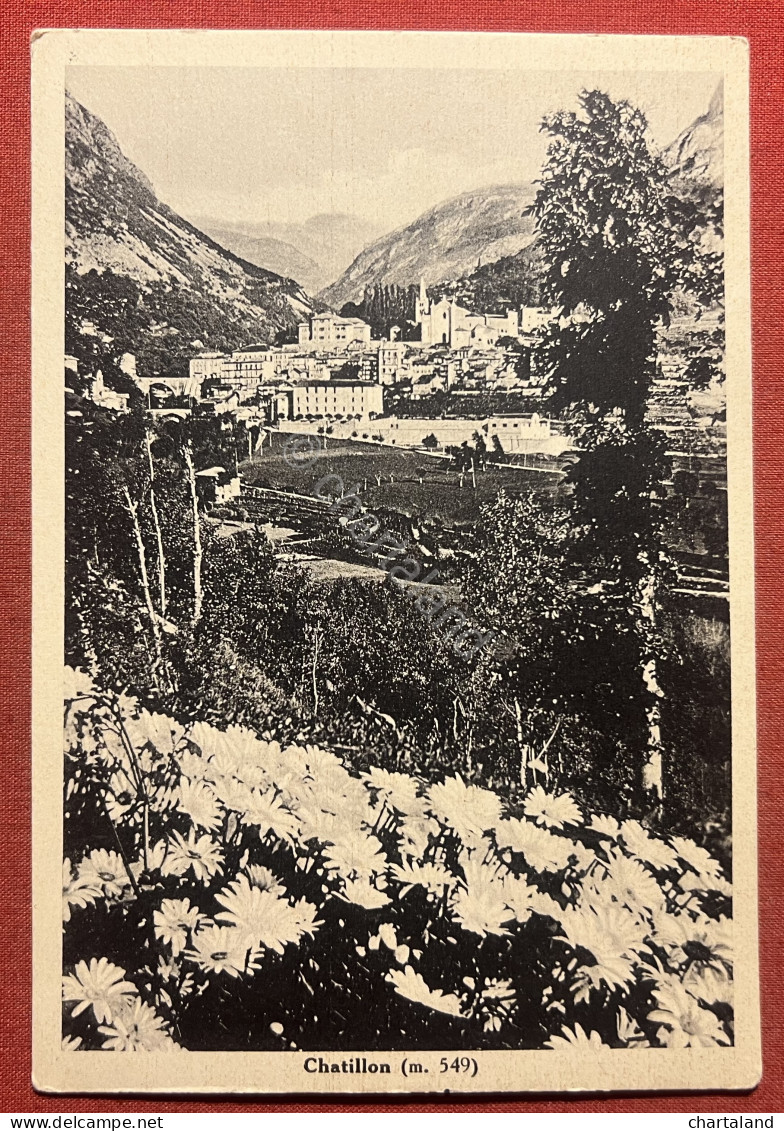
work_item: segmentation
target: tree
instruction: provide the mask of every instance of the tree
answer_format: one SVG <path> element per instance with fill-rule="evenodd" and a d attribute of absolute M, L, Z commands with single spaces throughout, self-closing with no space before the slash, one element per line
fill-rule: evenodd
<path fill-rule="evenodd" d="M 576 414 L 583 424 L 580 443 L 583 453 L 571 472 L 573 522 L 584 534 L 576 555 L 591 587 L 599 587 L 618 610 L 620 634 L 631 627 L 640 642 L 638 731 L 643 753 L 640 782 L 647 803 L 659 808 L 662 796 L 661 692 L 657 672 L 661 643 L 656 629 L 660 585 L 666 569 L 657 493 L 665 472 L 663 450 L 644 421 L 650 390 L 656 373 L 657 333 L 669 320 L 673 291 L 693 266 L 696 254 L 681 223 L 683 210 L 671 192 L 664 164 L 648 150 L 644 113 L 624 101 L 615 102 L 597 89 L 580 94 L 581 113 L 562 112 L 546 117 L 542 127 L 552 138 L 533 207 L 547 264 L 543 288 L 544 301 L 558 308 L 560 316 L 544 343 L 552 406 Z"/>

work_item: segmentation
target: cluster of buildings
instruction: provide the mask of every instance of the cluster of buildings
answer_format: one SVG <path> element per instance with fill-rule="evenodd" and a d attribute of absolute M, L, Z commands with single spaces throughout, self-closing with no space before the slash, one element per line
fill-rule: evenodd
<path fill-rule="evenodd" d="M 507 310 L 505 314 L 473 314 L 453 300 L 430 301 L 423 283 L 416 307 L 417 341 L 402 341 L 398 327 L 391 327 L 388 338 L 374 339 L 369 325 L 361 319 L 328 312 L 315 313 L 298 327 L 298 342 L 276 346 L 257 343 L 229 353 L 202 351 L 190 360 L 188 376 L 144 377 L 136 372 L 135 359 L 127 354 L 120 365 L 145 395 L 150 412 L 187 413 L 194 404 L 204 405 L 211 411 L 249 413 L 265 424 L 332 417 L 347 420 L 371 420 L 384 414 L 386 389 L 418 400 L 440 391 L 468 396 L 489 391 L 509 392 L 530 386 L 520 359 L 536 331 L 536 311 Z M 93 378 L 90 397 L 105 406 L 123 411 L 125 398 L 105 387 L 100 374 Z M 510 352 L 510 339 L 520 347 Z"/>
<path fill-rule="evenodd" d="M 297 343 L 279 346 L 255 345 L 227 354 L 204 352 L 190 361 L 190 396 L 198 382 L 200 400 L 218 395 L 241 402 L 254 398 L 265 404 L 270 420 L 292 420 L 309 416 L 350 416 L 367 419 L 384 412 L 384 390 L 408 391 L 412 399 L 421 399 L 440 391 L 450 392 L 515 391 L 530 385 L 530 379 L 521 371 L 520 354 L 509 354 L 508 341 L 531 344 L 545 315 L 540 311 L 508 310 L 504 315 L 473 314 L 453 300 L 430 302 L 423 284 L 415 313 L 420 336 L 416 341 L 401 341 L 399 328 L 392 327 L 389 338 L 373 339 L 370 326 L 360 319 L 328 312 L 316 313 L 299 326 Z"/>

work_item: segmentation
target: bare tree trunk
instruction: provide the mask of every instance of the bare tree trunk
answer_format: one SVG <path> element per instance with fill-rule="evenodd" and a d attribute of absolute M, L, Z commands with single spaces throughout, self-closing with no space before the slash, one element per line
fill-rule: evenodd
<path fill-rule="evenodd" d="M 515 712 L 516 735 L 519 751 L 520 749 L 520 779 L 523 786 L 527 786 L 527 774 L 529 763 L 529 759 L 530 749 L 524 738 L 522 719 L 522 712 L 520 702 L 516 696 L 514 700 Z"/>
<path fill-rule="evenodd" d="M 154 485 L 154 467 L 149 432 L 145 429 L 145 438 L 150 474 L 150 504 L 154 527 L 156 535 L 158 556 L 158 574 L 160 609 L 162 617 L 166 615 L 167 604 L 166 597 L 165 559 L 164 555 L 162 535 L 157 507 Z"/>
<path fill-rule="evenodd" d="M 311 667 L 311 679 L 313 702 L 313 713 L 314 717 L 318 717 L 320 704 L 319 699 L 317 679 L 317 667 L 321 641 L 321 636 L 319 626 L 314 632 L 314 643 Z"/>
<path fill-rule="evenodd" d="M 652 646 L 645 655 L 641 675 L 650 699 L 646 708 L 647 728 L 647 738 L 645 760 L 643 765 L 642 782 L 645 793 L 649 795 L 656 806 L 660 808 L 663 797 L 662 748 L 661 733 L 661 700 L 664 695 L 658 682 L 657 661 Z M 639 582 L 639 607 L 643 623 L 643 636 L 652 635 L 655 624 L 655 605 L 656 579 L 652 572 Z"/>
<path fill-rule="evenodd" d="M 123 484 L 122 491 L 127 509 L 131 519 L 137 550 L 143 594 L 150 622 L 159 669 L 162 673 L 163 665 L 163 659 L 159 626 L 151 595 L 146 559 L 146 552 L 140 526 L 138 520 L 137 505 L 133 500 L 127 487 Z"/>
<path fill-rule="evenodd" d="M 203 596 L 201 577 L 202 555 L 202 550 L 195 471 L 190 448 L 187 444 L 184 449 L 184 453 L 188 474 L 191 496 L 193 519 L 194 545 L 194 563 L 193 567 L 194 583 L 194 600 L 193 625 L 197 623 L 201 616 Z"/>

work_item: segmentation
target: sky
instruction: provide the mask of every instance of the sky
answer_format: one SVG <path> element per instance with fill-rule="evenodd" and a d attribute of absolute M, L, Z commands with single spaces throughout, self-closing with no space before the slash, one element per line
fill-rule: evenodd
<path fill-rule="evenodd" d="M 541 166 L 547 141 L 538 128 L 544 114 L 561 109 L 577 109 L 577 95 L 582 88 L 600 88 L 615 98 L 625 98 L 646 111 L 653 146 L 664 147 L 707 108 L 717 82 L 716 74 L 575 72 L 334 68 L 120 67 L 68 67 L 65 83 L 74 97 L 108 124 L 126 156 L 148 176 L 160 199 L 184 216 L 243 224 L 297 223 L 319 213 L 346 213 L 362 217 L 383 231 L 404 225 L 441 200 L 481 187 L 534 180 Z"/>

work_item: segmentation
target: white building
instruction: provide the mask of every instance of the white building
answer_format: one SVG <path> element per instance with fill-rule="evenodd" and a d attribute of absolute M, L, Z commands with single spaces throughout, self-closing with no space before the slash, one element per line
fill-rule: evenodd
<path fill-rule="evenodd" d="M 394 385 L 408 376 L 407 368 L 405 364 L 406 354 L 406 347 L 404 343 L 398 340 L 386 341 L 381 340 L 378 345 L 377 362 L 377 374 L 378 382 L 383 385 Z"/>
<path fill-rule="evenodd" d="M 325 382 L 315 382 L 293 386 L 285 390 L 287 411 L 280 415 L 287 415 L 291 421 L 300 417 L 354 416 L 367 417 L 372 413 L 378 415 L 383 414 L 383 392 L 381 384 L 366 382 L 348 382 L 337 380 Z M 282 396 L 279 400 L 279 411 L 282 407 Z"/>
<path fill-rule="evenodd" d="M 102 372 L 100 368 L 90 381 L 87 396 L 97 405 L 101 407 L 124 413 L 128 411 L 128 394 L 119 393 L 106 387 Z"/>
<path fill-rule="evenodd" d="M 371 327 L 360 319 L 345 317 L 329 312 L 312 315 L 308 321 L 299 325 L 299 344 L 303 347 L 329 349 L 345 347 L 351 342 L 357 342 L 369 346 L 371 339 Z"/>

